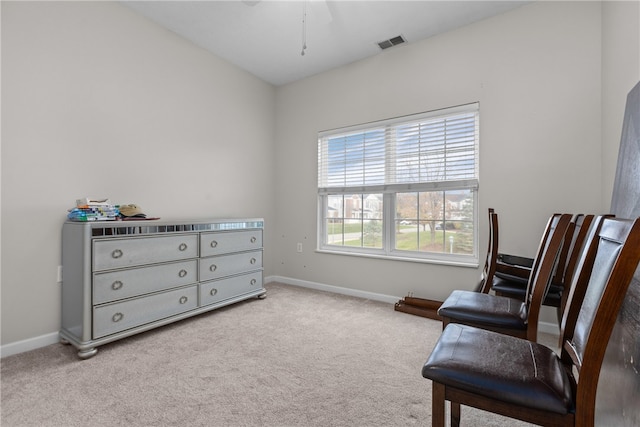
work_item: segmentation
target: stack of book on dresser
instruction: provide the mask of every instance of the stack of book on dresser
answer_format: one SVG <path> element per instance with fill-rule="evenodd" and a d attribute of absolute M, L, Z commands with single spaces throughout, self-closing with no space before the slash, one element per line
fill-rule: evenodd
<path fill-rule="evenodd" d="M 76 200 L 76 207 L 69 210 L 67 218 L 72 221 L 104 221 L 117 220 L 120 213 L 117 206 L 111 204 L 110 199 L 98 199 L 85 198 Z"/>

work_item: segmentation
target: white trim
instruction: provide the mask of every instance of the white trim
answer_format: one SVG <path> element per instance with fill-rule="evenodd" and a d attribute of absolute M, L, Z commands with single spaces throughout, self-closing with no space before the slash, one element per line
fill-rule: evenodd
<path fill-rule="evenodd" d="M 318 290 L 330 292 L 367 299 L 394 304 L 399 301 L 402 297 L 376 293 L 331 285 L 303 280 L 290 278 L 281 276 L 269 276 L 264 278 L 264 283 L 276 282 L 280 283 Z M 544 322 L 539 322 L 538 328 L 539 332 L 547 333 L 559 337 L 558 325 L 556 323 Z"/>
<path fill-rule="evenodd" d="M 347 288 L 280 276 L 269 276 L 264 278 L 264 283 L 277 282 L 307 288 L 330 292 L 393 304 L 399 301 L 401 297 Z M 33 350 L 60 342 L 59 334 L 57 331 L 44 335 L 0 346 L 0 358 L 2 358 L 21 353 Z M 547 333 L 558 336 L 559 333 L 557 324 L 546 322 L 540 322 L 538 329 L 541 332 Z"/>
<path fill-rule="evenodd" d="M 402 298 L 395 296 L 376 293 L 331 285 L 279 276 L 270 276 L 265 278 L 264 283 L 275 282 L 307 288 L 324 291 L 345 295 L 394 304 Z"/>
<path fill-rule="evenodd" d="M 437 254 L 430 253 L 433 257 L 430 258 L 417 256 L 419 252 L 407 251 L 403 252 L 399 251 L 394 251 L 390 254 L 386 254 L 380 250 L 376 251 L 369 248 L 356 248 L 359 249 L 371 250 L 366 252 L 365 251 L 349 250 L 352 248 L 327 245 L 325 247 L 315 250 L 316 253 L 322 253 L 338 255 L 356 256 L 361 257 L 396 261 L 413 262 L 431 264 L 445 265 L 458 267 L 479 268 L 479 260 L 470 256 L 458 256 L 462 259 L 458 260 L 452 257 L 447 258 L 446 255 L 441 257 Z"/>
<path fill-rule="evenodd" d="M 478 190 L 479 186 L 479 181 L 476 177 L 471 179 L 449 180 L 426 182 L 396 183 L 392 184 L 344 186 L 324 187 L 318 187 L 318 194 L 322 196 L 346 193 L 344 194 L 355 193 L 371 194 L 382 193 L 389 193 L 394 194 L 400 192 L 444 191 L 467 190 L 465 189 Z"/>
<path fill-rule="evenodd" d="M 36 349 L 60 342 L 59 333 L 57 332 L 53 332 L 48 334 L 35 337 L 24 340 L 11 343 L 0 346 L 0 357 L 2 358 Z"/>
<path fill-rule="evenodd" d="M 394 304 L 400 299 L 400 297 L 374 293 L 335 286 L 277 276 L 270 276 L 264 278 L 264 283 L 276 282 L 335 293 L 368 299 L 387 303 Z M 21 353 L 33 350 L 60 342 L 59 332 L 53 332 L 51 333 L 7 344 L 0 346 L 0 357 L 2 358 Z"/>
<path fill-rule="evenodd" d="M 442 118 L 446 118 L 452 115 L 457 115 L 463 113 L 474 113 L 479 112 L 479 101 L 470 103 L 418 113 L 386 119 L 362 123 L 355 125 L 339 128 L 329 129 L 318 132 L 318 137 L 321 138 L 328 136 L 339 136 L 339 134 L 346 135 L 360 131 L 364 129 L 383 127 L 400 123 L 408 123 L 417 122 L 435 117 Z"/>

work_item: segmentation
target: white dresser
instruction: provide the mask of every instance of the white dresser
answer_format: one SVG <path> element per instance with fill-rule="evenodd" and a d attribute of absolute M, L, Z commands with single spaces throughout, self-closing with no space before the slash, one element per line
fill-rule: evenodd
<path fill-rule="evenodd" d="M 85 359 L 97 354 L 97 346 L 198 314 L 253 297 L 265 298 L 262 269 L 263 241 L 263 219 L 250 219 L 187 221 L 130 221 L 64 222 L 62 236 L 62 262 L 63 268 L 61 341 L 77 346 L 79 357 Z"/>

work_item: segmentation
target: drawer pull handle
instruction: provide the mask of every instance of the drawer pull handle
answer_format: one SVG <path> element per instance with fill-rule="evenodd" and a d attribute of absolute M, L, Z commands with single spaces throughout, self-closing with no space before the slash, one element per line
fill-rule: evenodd
<path fill-rule="evenodd" d="M 122 320 L 124 316 L 122 313 L 118 312 L 112 316 L 112 321 L 114 322 L 118 322 Z"/>
<path fill-rule="evenodd" d="M 210 245 L 212 248 L 216 248 L 218 244 L 218 242 L 214 240 L 212 241 L 211 241 Z"/>
<path fill-rule="evenodd" d="M 185 304 L 188 300 L 189 299 L 185 296 L 183 296 L 179 299 L 179 303 L 181 304 Z"/>
<path fill-rule="evenodd" d="M 218 290 L 216 288 L 212 288 L 210 292 L 211 297 L 212 296 L 215 296 L 217 294 Z"/>
<path fill-rule="evenodd" d="M 258 239 L 254 236 L 252 236 L 250 240 L 252 242 L 250 243 L 255 243 L 257 240 Z"/>
<path fill-rule="evenodd" d="M 122 257 L 123 255 L 123 251 L 119 249 L 117 249 L 113 251 L 111 255 L 112 255 L 112 258 L 117 259 Z"/>
<path fill-rule="evenodd" d="M 179 277 L 182 278 L 186 276 L 187 275 L 187 271 L 183 269 L 179 271 Z"/>
<path fill-rule="evenodd" d="M 212 264 L 209 269 L 210 269 L 211 272 L 213 272 L 217 270 L 217 266 L 214 264 Z"/>
<path fill-rule="evenodd" d="M 256 262 L 256 258 L 251 258 L 250 262 L 251 264 L 255 264 Z"/>
<path fill-rule="evenodd" d="M 123 283 L 119 280 L 117 280 L 112 283 L 112 289 L 114 290 L 118 290 L 122 288 L 123 287 Z"/>
<path fill-rule="evenodd" d="M 257 283 L 256 279 L 252 279 L 250 283 L 251 285 L 255 285 Z"/>
<path fill-rule="evenodd" d="M 188 247 L 186 243 L 181 243 L 179 246 L 179 250 L 181 251 L 185 251 Z"/>

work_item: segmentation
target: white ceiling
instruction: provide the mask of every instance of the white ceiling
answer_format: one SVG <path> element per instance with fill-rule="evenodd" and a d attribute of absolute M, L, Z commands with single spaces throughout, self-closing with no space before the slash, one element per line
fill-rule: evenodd
<path fill-rule="evenodd" d="M 501 0 L 447 1 L 424 0 L 420 1 L 336 1 L 326 0 L 288 1 L 263 0 L 207 1 L 121 1 L 127 6 L 205 49 L 274 85 L 282 85 L 380 53 L 378 42 L 401 35 L 411 43 L 502 13 L 530 2 Z M 306 8 L 306 52 L 301 56 L 303 42 L 303 17 Z M 401 49 L 401 44 L 390 49 Z"/>

